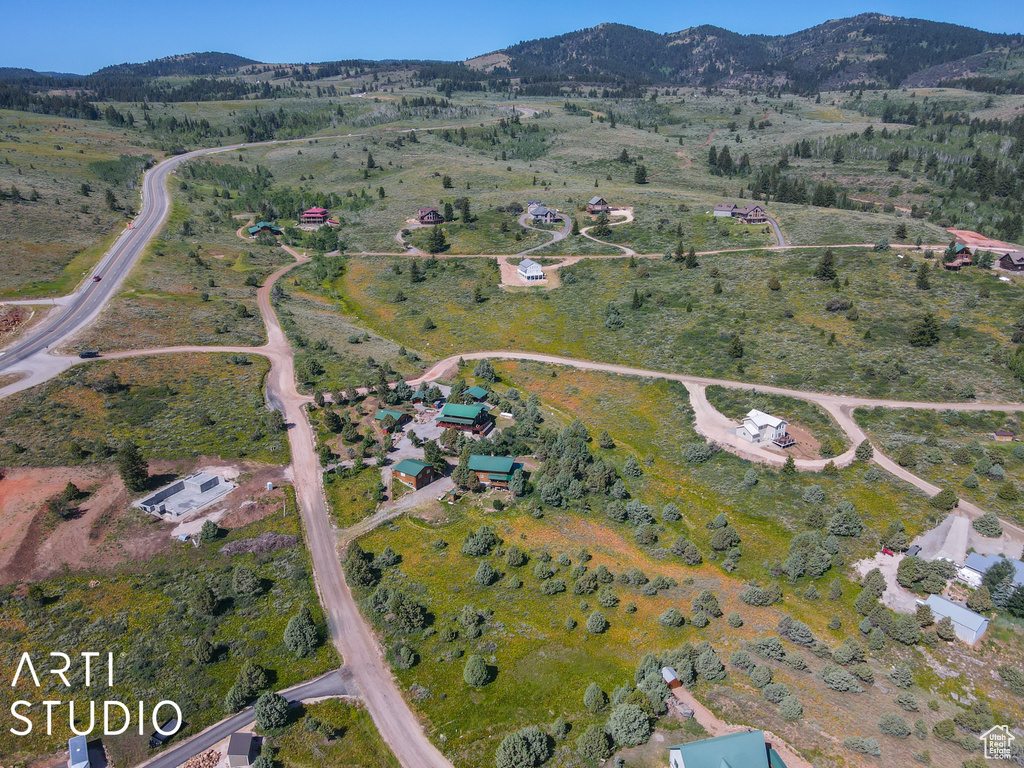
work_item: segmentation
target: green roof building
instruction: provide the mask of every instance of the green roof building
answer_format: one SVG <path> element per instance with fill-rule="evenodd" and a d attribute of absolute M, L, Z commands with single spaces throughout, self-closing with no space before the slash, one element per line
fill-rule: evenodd
<path fill-rule="evenodd" d="M 392 477 L 416 489 L 423 487 L 436 479 L 437 475 L 432 466 L 424 462 L 408 458 L 402 460 L 392 467 Z"/>
<path fill-rule="evenodd" d="M 497 487 L 507 487 L 515 470 L 519 467 L 511 456 L 471 455 L 468 460 L 468 468 L 475 473 L 481 482 Z"/>
<path fill-rule="evenodd" d="M 675 746 L 669 748 L 669 761 L 671 768 L 787 768 L 781 758 L 766 741 L 764 731 L 752 730 L 725 735 Z"/>
<path fill-rule="evenodd" d="M 464 394 L 469 396 L 478 401 L 485 400 L 490 394 L 487 390 L 479 386 L 474 386 L 465 390 Z"/>
<path fill-rule="evenodd" d="M 402 412 L 386 409 L 380 409 L 374 416 L 374 421 L 382 422 L 389 416 L 394 419 L 395 423 L 394 428 L 400 427 L 405 422 L 412 419 L 408 414 Z M 391 431 L 382 425 L 382 429 L 386 432 Z"/>
<path fill-rule="evenodd" d="M 465 431 L 471 431 L 479 434 L 488 432 L 493 424 L 487 406 L 483 404 L 465 405 L 454 403 L 446 403 L 435 420 L 442 428 L 453 428 Z"/>
<path fill-rule="evenodd" d="M 274 235 L 278 235 L 282 234 L 283 230 L 270 222 L 262 221 L 247 229 L 249 235 L 253 237 L 262 232 L 266 231 Z"/>

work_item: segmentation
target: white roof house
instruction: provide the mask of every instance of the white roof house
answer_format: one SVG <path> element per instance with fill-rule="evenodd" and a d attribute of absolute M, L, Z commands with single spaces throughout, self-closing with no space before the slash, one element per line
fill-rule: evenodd
<path fill-rule="evenodd" d="M 1008 559 L 1000 555 L 985 555 L 978 553 L 971 553 L 967 557 L 963 566 L 958 572 L 958 577 L 967 584 L 975 588 L 981 585 L 983 575 L 994 565 L 1005 560 L 1013 566 L 1014 571 L 1011 577 L 1014 587 L 1024 586 L 1024 561 Z"/>
<path fill-rule="evenodd" d="M 90 761 L 86 736 L 75 736 L 68 741 L 68 749 L 69 753 L 68 768 L 90 768 Z"/>
<path fill-rule="evenodd" d="M 517 267 L 517 273 L 526 280 L 537 280 L 546 279 L 543 270 L 540 264 L 528 258 L 524 258 Z"/>
<path fill-rule="evenodd" d="M 787 433 L 787 421 L 756 409 L 751 409 L 744 418 L 741 424 L 737 429 L 737 435 L 751 442 L 769 442 L 785 437 Z"/>
<path fill-rule="evenodd" d="M 957 637 L 969 645 L 974 645 L 986 633 L 989 622 L 987 618 L 945 598 L 932 594 L 925 602 L 931 609 L 936 621 L 947 617 L 951 619 Z"/>

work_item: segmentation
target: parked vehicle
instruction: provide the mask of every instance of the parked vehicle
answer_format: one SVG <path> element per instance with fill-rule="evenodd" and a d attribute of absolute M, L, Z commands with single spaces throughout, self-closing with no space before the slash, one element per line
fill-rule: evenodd
<path fill-rule="evenodd" d="M 921 551 L 921 547 L 918 545 L 913 545 L 907 550 L 906 555 L 909 557 L 914 556 L 918 556 Z"/>
<path fill-rule="evenodd" d="M 82 359 L 95 358 L 99 358 L 100 354 L 98 350 L 85 350 L 79 353 L 79 357 Z"/>
<path fill-rule="evenodd" d="M 888 548 L 883 548 L 882 550 L 883 554 L 890 556 L 894 556 L 894 552 Z"/>

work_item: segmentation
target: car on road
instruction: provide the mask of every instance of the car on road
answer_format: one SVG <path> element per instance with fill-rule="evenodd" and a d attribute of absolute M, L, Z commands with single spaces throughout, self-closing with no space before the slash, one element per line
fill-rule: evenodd
<path fill-rule="evenodd" d="M 97 282 L 101 281 L 102 278 L 101 277 L 97 275 L 92 277 L 93 282 Z"/>

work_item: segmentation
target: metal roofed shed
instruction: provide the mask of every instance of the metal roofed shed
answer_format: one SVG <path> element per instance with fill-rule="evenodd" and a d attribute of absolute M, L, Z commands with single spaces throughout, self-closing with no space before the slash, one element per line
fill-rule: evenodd
<path fill-rule="evenodd" d="M 923 602 L 930 607 L 937 621 L 947 617 L 951 619 L 957 637 L 969 645 L 973 645 L 985 635 L 989 622 L 987 618 L 945 598 L 932 594 Z"/>
<path fill-rule="evenodd" d="M 1024 562 L 1006 558 L 1000 555 L 986 555 L 975 552 L 968 555 L 959 575 L 974 587 L 980 586 L 982 577 L 990 568 L 998 563 L 1005 561 L 1010 563 L 1014 570 L 1011 578 L 1014 587 L 1024 586 Z"/>
<path fill-rule="evenodd" d="M 227 748 L 227 765 L 231 768 L 248 768 L 252 763 L 255 757 L 256 745 L 254 734 L 243 732 L 232 734 L 229 740 Z"/>

